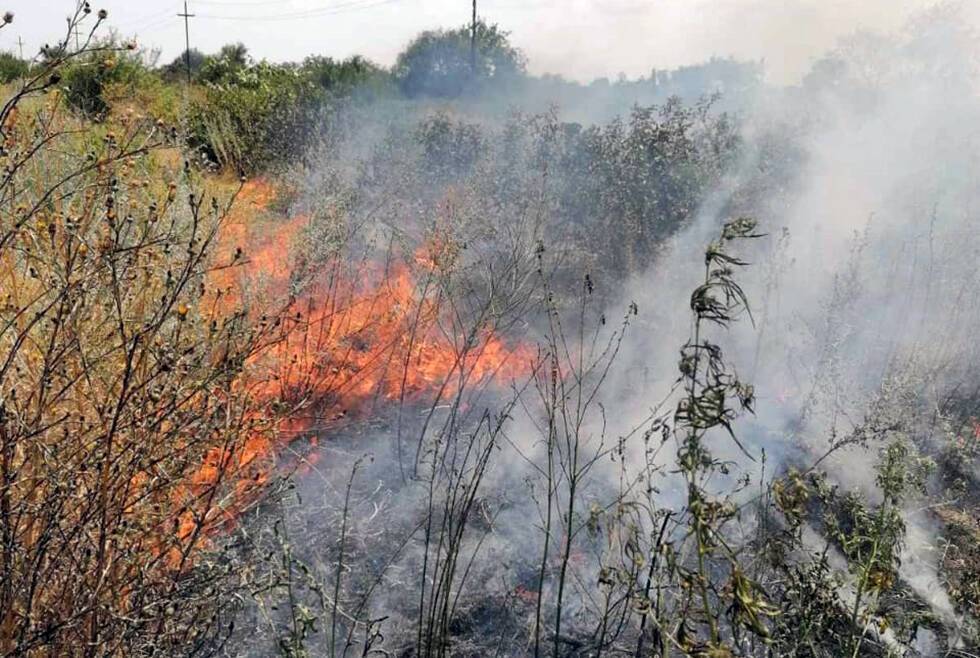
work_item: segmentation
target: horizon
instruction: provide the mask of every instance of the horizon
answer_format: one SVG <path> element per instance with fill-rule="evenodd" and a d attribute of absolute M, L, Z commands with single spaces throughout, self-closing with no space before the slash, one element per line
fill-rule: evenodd
<path fill-rule="evenodd" d="M 863 3 L 761 0 L 573 0 L 564 4 L 554 0 L 520 4 L 510 0 L 484 0 L 478 4 L 478 17 L 509 32 L 513 43 L 527 56 L 530 75 L 556 75 L 582 84 L 599 79 L 648 77 L 652 70 L 668 70 L 703 63 L 714 57 L 762 62 L 768 83 L 796 84 L 814 61 L 834 47 L 840 38 L 861 30 L 894 31 L 917 13 L 941 3 L 925 0 L 875 0 Z M 467 0 L 336 0 L 327 4 L 309 0 L 188 0 L 191 48 L 210 54 L 226 43 L 242 42 L 254 58 L 277 62 L 300 60 L 311 54 L 342 59 L 359 54 L 387 68 L 415 35 L 427 30 L 453 28 L 469 23 L 471 6 Z M 170 62 L 184 52 L 183 2 L 172 0 L 137 3 L 125 0 L 91 2 L 92 10 L 105 9 L 110 13 L 105 25 L 125 37 L 135 37 L 143 49 L 160 52 L 159 64 Z M 63 37 L 59 12 L 67 16 L 75 0 L 43 0 L 35 3 L 14 2 L 15 21 L 10 30 L 0 33 L 0 49 L 20 54 L 20 38 L 24 57 L 31 58 L 42 45 Z M 809 26 L 803 38 L 788 38 L 799 23 Z"/>

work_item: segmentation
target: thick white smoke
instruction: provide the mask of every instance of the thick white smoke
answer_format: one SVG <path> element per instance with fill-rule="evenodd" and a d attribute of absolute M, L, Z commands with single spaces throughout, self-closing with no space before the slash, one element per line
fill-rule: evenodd
<path fill-rule="evenodd" d="M 747 179 L 772 170 L 766 137 L 786 130 L 799 137 L 799 168 L 788 187 L 770 189 L 764 206 L 752 209 L 769 237 L 740 253 L 753 264 L 738 274 L 753 305 L 754 326 L 747 317 L 732 330 L 714 335 L 741 377 L 756 385 L 758 414 L 739 423 L 735 430 L 758 458 L 764 450 L 770 468 L 807 467 L 878 414 L 900 422 L 908 436 L 925 454 L 949 439 L 934 419 L 944 395 L 976 379 L 975 329 L 980 321 L 980 274 L 977 266 L 980 132 L 976 38 L 954 6 L 944 5 L 917 18 L 896 35 L 855 35 L 817 66 L 807 85 L 764 98 L 748 117 L 749 146 L 741 174 L 704 207 L 695 224 L 678 236 L 653 271 L 635 281 L 626 298 L 638 301 L 645 324 L 633 331 L 626 359 L 667 373 L 690 329 L 684 310 L 688 293 L 698 282 L 700 253 L 738 202 L 733 195 Z M 936 573 L 940 550 L 935 524 L 926 514 L 910 511 L 901 577 L 951 626 L 956 615 Z M 844 448 L 819 463 L 841 487 L 877 497 L 874 467 L 878 449 L 892 436 L 882 432 L 866 444 Z M 670 382 L 664 379 L 637 390 L 637 378 L 627 376 L 623 390 L 635 391 L 616 406 L 633 421 L 642 417 L 648 402 L 660 398 Z M 751 463 L 721 434 L 712 449 L 759 476 L 759 465 Z"/>

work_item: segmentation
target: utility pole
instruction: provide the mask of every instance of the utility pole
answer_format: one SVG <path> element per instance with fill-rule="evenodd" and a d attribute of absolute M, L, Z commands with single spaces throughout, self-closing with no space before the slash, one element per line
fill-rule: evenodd
<path fill-rule="evenodd" d="M 191 68 L 190 53 L 189 30 L 189 18 L 194 17 L 194 15 L 188 13 L 187 0 L 184 0 L 184 12 L 177 15 L 184 18 L 185 26 L 185 59 L 186 67 L 187 83 L 191 84 Z"/>
<path fill-rule="evenodd" d="M 18 36 L 17 42 L 19 47 L 19 55 L 21 60 L 25 59 L 24 58 L 23 51 L 23 42 L 21 36 Z"/>
<path fill-rule="evenodd" d="M 475 78 L 476 72 L 476 42 L 477 20 L 477 0 L 472 0 L 472 13 L 471 32 L 470 55 L 471 73 Z"/>
<path fill-rule="evenodd" d="M 79 34 L 79 30 L 77 25 L 76 24 L 73 31 L 75 39 L 76 50 L 77 52 L 80 48 Z"/>

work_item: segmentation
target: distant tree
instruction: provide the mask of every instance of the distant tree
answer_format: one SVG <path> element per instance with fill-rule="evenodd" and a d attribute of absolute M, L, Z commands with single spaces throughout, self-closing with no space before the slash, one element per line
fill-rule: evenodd
<path fill-rule="evenodd" d="M 249 64 L 250 58 L 247 47 L 242 42 L 231 44 L 226 44 L 219 49 L 218 57 L 226 62 L 231 66 L 238 68 L 243 68 Z"/>
<path fill-rule="evenodd" d="M 173 78 L 184 75 L 188 67 L 188 52 L 186 50 L 171 62 L 162 68 L 162 73 L 168 78 Z M 189 50 L 190 68 L 192 77 L 196 77 L 200 71 L 206 60 L 207 56 L 202 52 L 193 48 Z"/>
<path fill-rule="evenodd" d="M 525 70 L 525 59 L 522 53 L 508 42 L 508 34 L 493 23 L 477 22 L 475 62 L 471 62 L 470 28 L 465 26 L 452 30 L 427 31 L 416 37 L 398 57 L 393 72 L 401 90 L 406 96 L 456 97 L 468 89 L 472 89 L 493 81 L 500 81 L 522 75 Z"/>
<path fill-rule="evenodd" d="M 9 52 L 0 52 L 0 83 L 4 84 L 20 78 L 27 74 L 30 64 Z"/>
<path fill-rule="evenodd" d="M 705 95 L 716 93 L 723 93 L 727 95 L 733 95 L 756 88 L 761 84 L 765 69 L 761 62 L 741 61 L 730 58 L 713 57 L 708 61 L 694 65 L 682 66 L 671 72 L 660 81 L 663 91 L 667 96 L 676 95 L 689 100 L 693 100 Z"/>
<path fill-rule="evenodd" d="M 326 90 L 334 92 L 346 92 L 369 81 L 379 79 L 385 75 L 385 69 L 358 54 L 347 59 L 339 61 L 323 56 L 309 56 L 303 62 L 301 69 L 317 85 Z"/>
<path fill-rule="evenodd" d="M 201 66 L 197 77 L 201 82 L 219 83 L 223 82 L 248 68 L 253 63 L 246 47 L 243 43 L 225 44 L 216 55 L 207 56 Z"/>

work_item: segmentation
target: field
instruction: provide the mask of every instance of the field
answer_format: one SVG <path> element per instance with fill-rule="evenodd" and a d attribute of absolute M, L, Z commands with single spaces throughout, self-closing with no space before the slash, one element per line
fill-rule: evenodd
<path fill-rule="evenodd" d="M 658 656 L 972 656 L 980 653 L 980 495 L 980 381 L 974 328 L 980 320 L 977 137 L 969 127 L 980 121 L 976 38 L 951 4 L 931 11 L 896 34 L 858 34 L 818 61 L 798 86 L 767 83 L 761 64 L 722 58 L 636 80 L 583 84 L 534 75 L 504 29 L 488 23 L 420 34 L 390 66 L 316 56 L 287 65 L 254 60 L 240 43 L 208 55 L 191 50 L 167 65 L 111 30 L 108 15 L 82 2 L 61 37 L 31 60 L 0 56 L 0 656 L 38 656 Z M 2 39 L 16 17 L 0 18 Z"/>

